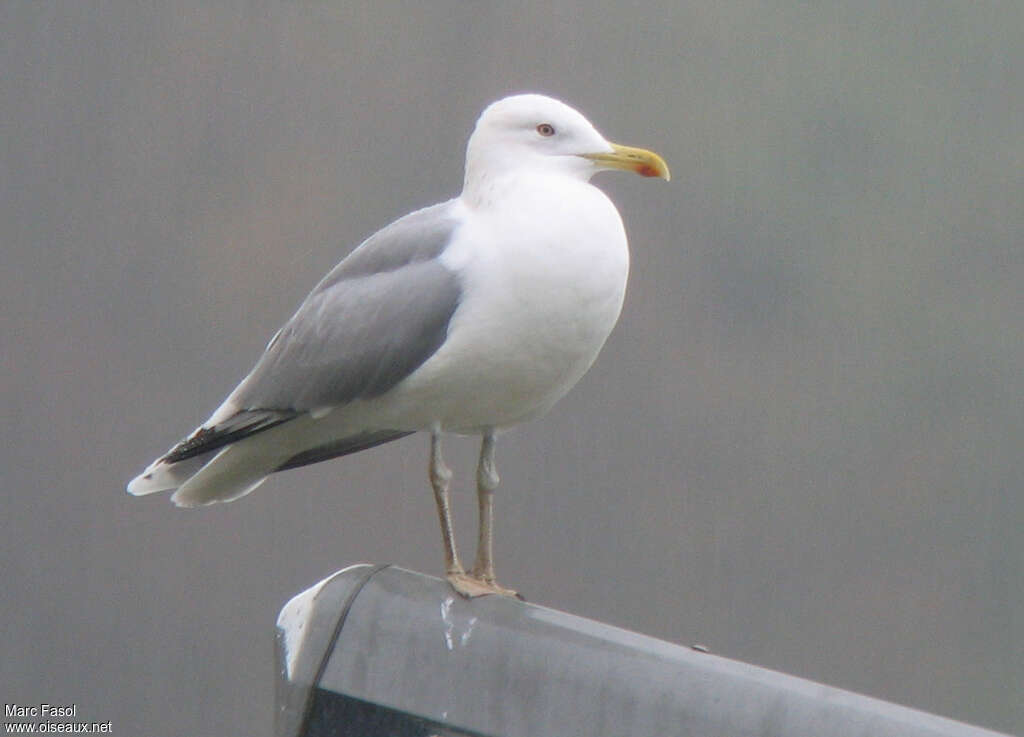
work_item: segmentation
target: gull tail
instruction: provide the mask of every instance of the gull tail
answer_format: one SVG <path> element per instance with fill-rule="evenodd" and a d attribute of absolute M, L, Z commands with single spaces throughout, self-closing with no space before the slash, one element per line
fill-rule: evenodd
<path fill-rule="evenodd" d="M 359 451 L 411 434 L 397 431 L 380 431 L 363 433 L 313 447 L 298 453 L 272 432 L 248 437 L 222 449 L 177 489 L 170 499 L 179 507 L 193 507 L 234 500 L 254 491 L 271 473 L 314 463 Z"/>
<path fill-rule="evenodd" d="M 283 459 L 274 453 L 261 438 L 253 438 L 224 448 L 211 460 L 179 487 L 171 497 L 171 501 L 178 507 L 197 507 L 219 502 L 233 501 L 253 491 L 271 474 Z"/>
<path fill-rule="evenodd" d="M 230 410 L 233 414 L 219 410 L 210 421 L 173 447 L 128 484 L 127 491 L 135 496 L 173 490 L 172 501 L 180 507 L 194 507 L 234 500 L 254 490 L 272 473 L 323 461 L 357 452 L 404 437 L 412 432 L 404 430 L 366 430 L 335 438 L 325 435 L 311 414 L 287 410 Z"/>
<path fill-rule="evenodd" d="M 156 461 L 145 471 L 128 484 L 127 492 L 134 495 L 143 495 L 165 491 L 175 491 L 170 500 L 180 507 L 195 507 L 236 500 L 257 488 L 284 460 L 280 450 L 276 451 L 263 437 L 253 437 L 221 448 L 210 453 L 171 463 L 163 459 Z"/>
<path fill-rule="evenodd" d="M 231 501 L 253 490 L 288 457 L 265 440 L 263 432 L 295 418 L 299 413 L 293 411 L 243 410 L 217 420 L 223 413 L 219 410 L 210 421 L 173 447 L 128 484 L 127 491 L 133 495 L 143 495 L 165 491 L 176 491 L 171 500 L 180 506 L 199 506 L 219 501 Z"/>

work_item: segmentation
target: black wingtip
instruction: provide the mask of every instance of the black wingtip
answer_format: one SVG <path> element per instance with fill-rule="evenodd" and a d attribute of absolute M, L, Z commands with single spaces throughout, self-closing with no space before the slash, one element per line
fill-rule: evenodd
<path fill-rule="evenodd" d="M 297 417 L 300 413 L 294 410 L 243 410 L 225 421 L 212 427 L 202 427 L 182 441 L 164 456 L 161 460 L 168 464 L 177 463 L 224 447 L 254 434 L 267 430 Z"/>

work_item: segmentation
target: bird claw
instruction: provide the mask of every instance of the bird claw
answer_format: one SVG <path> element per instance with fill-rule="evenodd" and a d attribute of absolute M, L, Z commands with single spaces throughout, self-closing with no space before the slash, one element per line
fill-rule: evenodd
<path fill-rule="evenodd" d="M 520 595 L 514 590 L 502 587 L 492 580 L 488 580 L 473 573 L 459 572 L 447 574 L 447 579 L 452 588 L 463 597 L 469 599 L 487 595 L 497 595 L 522 599 Z"/>

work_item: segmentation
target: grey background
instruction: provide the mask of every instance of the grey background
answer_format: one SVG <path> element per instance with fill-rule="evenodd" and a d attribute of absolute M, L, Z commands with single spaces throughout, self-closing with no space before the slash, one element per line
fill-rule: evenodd
<path fill-rule="evenodd" d="M 732 0 L 716 3 L 227 3 L 7 2 L 0 5 L 0 216 L 4 418 L 0 678 L 5 703 L 77 702 L 79 719 L 112 720 L 115 735 L 270 734 L 273 696 L 272 629 L 278 609 L 291 595 L 348 563 L 372 560 L 440 573 L 440 542 L 425 473 L 427 440 L 420 435 L 343 460 L 282 474 L 241 502 L 198 511 L 176 511 L 164 497 L 128 498 L 123 483 L 212 411 L 319 277 L 364 237 L 398 215 L 458 193 L 465 140 L 482 106 L 507 93 L 535 89 L 580 107 L 610 139 L 654 148 L 672 164 L 672 184 L 604 174 L 597 181 L 619 204 L 632 241 L 633 269 L 622 319 L 593 370 L 551 414 L 500 439 L 497 549 L 499 577 L 534 601 L 678 642 L 703 642 L 718 653 L 1006 731 L 1024 732 L 1024 399 L 1022 5 L 996 2 L 860 3 Z M 463 552 L 472 554 L 474 440 L 448 442 Z"/>

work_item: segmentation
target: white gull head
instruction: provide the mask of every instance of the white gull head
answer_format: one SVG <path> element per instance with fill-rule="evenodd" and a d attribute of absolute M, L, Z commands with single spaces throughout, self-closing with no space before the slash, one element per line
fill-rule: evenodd
<path fill-rule="evenodd" d="M 488 106 L 480 116 L 467 145 L 465 188 L 471 189 L 481 180 L 490 180 L 521 170 L 557 173 L 587 181 L 598 169 L 594 162 L 584 157 L 589 154 L 612 154 L 613 147 L 582 114 L 560 101 L 539 94 L 523 94 L 502 99 Z"/>

